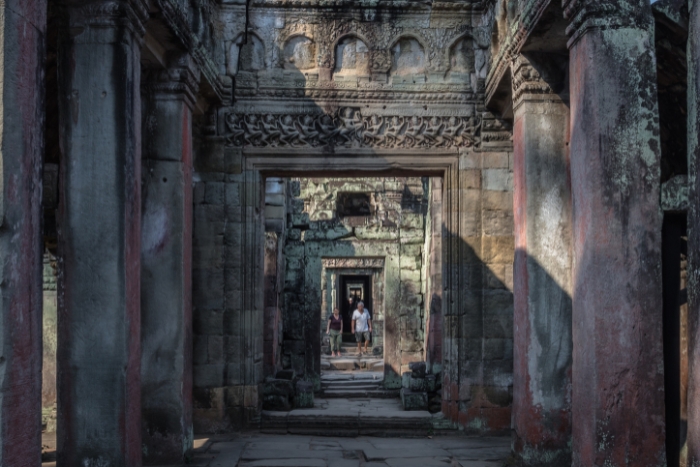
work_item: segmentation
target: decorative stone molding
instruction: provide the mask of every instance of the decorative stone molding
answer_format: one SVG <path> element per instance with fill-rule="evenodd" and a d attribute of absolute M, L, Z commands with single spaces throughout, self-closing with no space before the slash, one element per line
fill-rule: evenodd
<path fill-rule="evenodd" d="M 563 2 L 564 16 L 571 21 L 565 32 L 570 36 L 567 47 L 571 48 L 586 31 L 597 29 L 606 29 L 629 28 L 652 30 L 654 26 L 650 7 L 648 2 L 645 8 L 639 8 L 639 1 L 621 0 L 566 0 Z"/>
<path fill-rule="evenodd" d="M 146 85 L 146 91 L 156 97 L 160 95 L 182 95 L 190 109 L 194 108 L 196 101 L 196 95 L 199 87 L 200 73 L 198 68 L 193 62 L 191 57 L 185 53 L 171 59 L 171 65 L 165 70 L 156 71 L 152 73 Z"/>
<path fill-rule="evenodd" d="M 564 77 L 550 67 L 540 66 L 536 68 L 531 61 L 519 54 L 513 61 L 511 66 L 513 97 L 513 108 L 515 112 L 525 100 L 535 100 L 539 101 L 558 100 L 556 90 L 552 87 L 559 85 Z"/>
<path fill-rule="evenodd" d="M 328 269 L 334 268 L 341 269 L 349 269 L 347 268 L 358 269 L 366 268 L 375 269 L 380 269 L 384 268 L 385 259 L 383 258 L 353 257 L 346 257 L 342 258 L 322 258 L 322 267 Z"/>
<path fill-rule="evenodd" d="M 215 96 L 221 101 L 228 104 L 232 94 L 232 81 L 230 77 L 221 75 L 219 65 L 214 58 L 216 52 L 213 48 L 213 44 L 221 39 L 213 36 L 211 31 L 215 30 L 214 23 L 214 14 L 215 10 L 211 0 L 184 0 L 185 6 L 183 8 L 183 0 L 153 0 L 154 5 L 160 10 L 159 15 L 166 23 L 173 34 L 191 56 L 204 78 L 209 84 Z"/>
<path fill-rule="evenodd" d="M 225 128 L 224 132 L 228 145 L 240 147 L 317 147 L 326 146 L 384 148 L 448 148 L 471 147 L 478 144 L 481 125 L 481 119 L 477 117 L 439 116 L 426 117 L 416 116 L 382 116 L 375 114 L 363 117 L 359 108 L 344 107 L 335 113 L 301 114 L 246 114 L 230 112 L 224 114 Z"/>
<path fill-rule="evenodd" d="M 99 0 L 84 5 L 69 7 L 70 19 L 71 28 L 75 31 L 81 31 L 85 27 L 110 28 L 125 27 L 131 31 L 138 40 L 142 39 L 145 33 L 145 24 L 148 19 L 148 8 L 147 3 L 143 0 Z"/>

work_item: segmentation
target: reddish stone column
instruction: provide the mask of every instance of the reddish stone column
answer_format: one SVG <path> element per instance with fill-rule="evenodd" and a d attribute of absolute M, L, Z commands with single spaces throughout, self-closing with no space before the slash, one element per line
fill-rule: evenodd
<path fill-rule="evenodd" d="M 700 169 L 700 11 L 700 2 L 694 0 L 689 2 L 689 23 L 687 59 L 688 71 L 688 141 L 689 165 L 688 180 L 689 184 L 688 225 L 688 281 L 687 285 L 688 297 L 688 380 L 687 407 L 687 465 L 700 464 L 700 302 L 700 177 L 697 173 Z"/>
<path fill-rule="evenodd" d="M 69 22 L 62 31 L 58 54 L 60 131 L 62 152 L 60 171 L 59 243 L 58 380 L 58 466 L 141 466 L 140 342 L 141 156 L 140 54 L 143 23 L 148 17 L 147 5 L 140 0 L 111 1 L 68 2 L 67 12 Z"/>
<path fill-rule="evenodd" d="M 611 1 L 575 0 L 566 2 L 565 13 L 572 21 L 568 29 L 570 36 L 571 165 L 574 245 L 572 442 L 574 467 L 589 467 L 595 465 L 647 467 L 665 465 L 665 424 L 662 331 L 661 261 L 660 154 L 653 21 L 649 0 L 621 0 Z"/>
<path fill-rule="evenodd" d="M 513 441 L 514 450 L 523 466 L 571 467 L 571 363 L 572 359 L 571 314 L 571 195 L 569 172 L 569 121 L 568 90 L 564 85 L 567 63 L 561 59 L 531 55 L 517 57 L 512 66 L 514 109 L 514 211 L 516 248 L 514 267 L 514 336 Z"/>
<path fill-rule="evenodd" d="M 153 71 L 144 89 L 147 97 L 144 132 L 143 191 L 141 271 L 141 339 L 142 429 L 144 462 L 148 464 L 180 464 L 191 449 L 193 440 L 192 419 L 192 209 L 192 110 L 195 106 L 199 74 L 188 55 L 172 57 L 168 70 Z"/>
<path fill-rule="evenodd" d="M 45 0 L 9 0 L 0 6 L 0 28 L 2 61 L 0 151 L 0 465 L 18 467 L 41 466 L 41 441 L 42 291 L 41 172 L 44 144 L 44 87 L 43 76 L 47 6 Z"/>

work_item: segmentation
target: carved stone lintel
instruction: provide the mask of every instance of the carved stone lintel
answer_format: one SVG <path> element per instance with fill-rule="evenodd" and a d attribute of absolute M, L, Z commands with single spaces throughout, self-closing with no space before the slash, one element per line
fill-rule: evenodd
<path fill-rule="evenodd" d="M 544 101 L 551 100 L 561 100 L 556 93 L 563 87 L 564 74 L 553 64 L 534 63 L 533 61 L 522 55 L 517 55 L 511 65 L 513 97 L 513 108 L 515 112 L 525 100 L 531 100 Z"/>
<path fill-rule="evenodd" d="M 223 127 L 222 132 L 229 146 L 265 148 L 328 147 L 411 149 L 472 147 L 478 144 L 481 125 L 481 117 L 435 116 L 430 117 L 395 115 L 385 116 L 374 114 L 367 116 L 362 115 L 359 108 L 346 107 L 339 109 L 337 113 L 267 114 L 226 112 L 223 118 Z"/>
<path fill-rule="evenodd" d="M 362 268 L 380 269 L 384 267 L 384 258 L 354 257 L 347 257 L 343 258 L 322 258 L 322 264 L 324 268 L 340 268 L 344 269 L 351 268 L 355 269 Z"/>
<path fill-rule="evenodd" d="M 71 28 L 81 32 L 85 28 L 115 28 L 124 27 L 131 31 L 135 38 L 140 41 L 145 33 L 145 24 L 149 16 L 147 2 L 143 0 L 99 0 L 84 4 L 80 4 L 73 6 L 69 3 L 70 21 Z"/>
<path fill-rule="evenodd" d="M 160 70 L 152 73 L 146 85 L 146 90 L 156 98 L 166 96 L 182 96 L 185 100 L 190 109 L 194 109 L 199 85 L 200 75 L 199 70 L 188 54 L 179 54 L 171 57 L 169 67 L 165 70 Z"/>
<path fill-rule="evenodd" d="M 569 35 L 568 47 L 571 48 L 588 30 L 630 28 L 652 30 L 653 26 L 653 18 L 649 1 L 631 0 L 563 0 L 564 17 L 570 19 L 570 23 L 566 30 L 567 35 Z"/>

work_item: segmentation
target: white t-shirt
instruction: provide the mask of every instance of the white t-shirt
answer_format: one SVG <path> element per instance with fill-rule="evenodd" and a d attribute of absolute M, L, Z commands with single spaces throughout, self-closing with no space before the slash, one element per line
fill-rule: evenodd
<path fill-rule="evenodd" d="M 368 322 L 370 318 L 369 310 L 365 308 L 361 314 L 357 308 L 353 313 L 352 320 L 356 321 L 355 326 L 355 332 L 368 332 L 369 330 Z"/>

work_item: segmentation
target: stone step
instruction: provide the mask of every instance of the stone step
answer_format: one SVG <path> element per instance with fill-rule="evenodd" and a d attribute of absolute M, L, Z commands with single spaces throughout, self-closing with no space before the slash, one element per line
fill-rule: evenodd
<path fill-rule="evenodd" d="M 382 382 L 369 380 L 370 381 L 354 380 L 348 380 L 350 381 L 326 382 L 322 382 L 321 386 L 326 389 L 351 388 L 358 389 L 377 388 L 382 386 Z"/>
<path fill-rule="evenodd" d="M 424 437 L 430 434 L 440 434 L 455 433 L 456 427 L 439 414 L 433 415 L 426 411 L 407 412 L 402 410 L 400 401 L 393 399 L 373 399 L 368 400 L 338 399 L 316 399 L 314 409 L 296 409 L 289 412 L 275 412 L 263 411 L 261 419 L 261 432 L 266 433 L 286 433 L 315 436 L 342 436 L 346 437 L 369 436 L 390 437 L 394 436 L 405 437 Z"/>
<path fill-rule="evenodd" d="M 387 399 L 399 398 L 399 390 L 389 390 L 376 388 L 364 389 L 351 388 L 333 389 L 328 389 L 323 391 L 323 397 L 329 399 L 336 399 L 338 398 L 347 399 L 368 398 Z"/>

